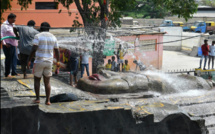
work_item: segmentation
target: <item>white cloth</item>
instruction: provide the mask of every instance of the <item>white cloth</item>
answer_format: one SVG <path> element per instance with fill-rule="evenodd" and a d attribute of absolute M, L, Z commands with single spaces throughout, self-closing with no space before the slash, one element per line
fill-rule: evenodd
<path fill-rule="evenodd" d="M 42 62 L 47 61 L 52 63 L 53 61 L 53 50 L 54 48 L 58 48 L 59 47 L 57 41 L 56 37 L 52 34 L 48 32 L 42 32 L 36 35 L 35 36 L 33 42 L 34 45 L 38 45 L 38 50 L 37 48 L 36 54 L 35 63 L 39 63 Z"/>
<path fill-rule="evenodd" d="M 118 64 L 121 64 L 122 63 L 123 65 L 124 61 L 123 59 L 118 59 Z"/>
<path fill-rule="evenodd" d="M 214 46 L 212 45 L 209 46 L 210 49 L 208 50 L 210 50 L 209 55 L 211 56 L 215 56 L 215 44 Z"/>
<path fill-rule="evenodd" d="M 117 67 L 117 63 L 114 61 L 112 61 L 111 64 L 112 64 L 111 69 L 111 71 L 115 71 L 115 70 Z"/>
<path fill-rule="evenodd" d="M 80 63 L 84 64 L 88 64 L 89 62 L 89 52 L 86 52 L 82 53 L 82 62 Z"/>

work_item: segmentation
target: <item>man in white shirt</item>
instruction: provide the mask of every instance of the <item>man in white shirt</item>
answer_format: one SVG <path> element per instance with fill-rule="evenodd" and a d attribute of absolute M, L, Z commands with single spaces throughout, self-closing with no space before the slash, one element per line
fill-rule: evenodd
<path fill-rule="evenodd" d="M 50 78 L 52 75 L 53 54 L 53 48 L 55 51 L 57 62 L 57 64 L 58 68 L 60 64 L 59 61 L 60 57 L 59 56 L 59 49 L 56 37 L 52 34 L 49 31 L 50 27 L 49 23 L 45 22 L 43 22 L 40 29 L 41 33 L 38 34 L 34 37 L 32 50 L 30 54 L 30 56 L 28 60 L 28 67 L 29 69 L 29 65 L 34 54 L 35 54 L 35 58 L 33 70 L 34 76 L 34 86 L 36 94 L 36 100 L 33 102 L 38 103 L 40 103 L 40 94 L 39 96 L 40 88 L 40 81 L 42 76 L 43 76 L 46 93 L 46 100 L 45 104 L 48 105 L 50 105 L 50 95 L 51 89 L 50 82 Z"/>
<path fill-rule="evenodd" d="M 208 69 L 210 69 L 210 61 L 212 61 L 212 70 L 214 68 L 214 64 L 215 52 L 215 44 L 214 46 L 215 42 L 215 41 L 212 41 L 212 45 L 209 46 L 209 58 L 208 65 Z"/>
<path fill-rule="evenodd" d="M 84 52 L 80 55 L 82 56 L 81 65 L 81 79 L 83 76 L 84 72 L 84 68 L 86 68 L 87 76 L 89 76 L 89 57 L 90 53 L 89 50 L 85 49 L 83 50 Z"/>

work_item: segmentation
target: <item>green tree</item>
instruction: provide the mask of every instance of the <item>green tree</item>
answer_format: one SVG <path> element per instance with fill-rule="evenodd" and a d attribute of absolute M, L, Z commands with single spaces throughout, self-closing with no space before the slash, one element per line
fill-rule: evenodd
<path fill-rule="evenodd" d="M 202 4 L 208 6 L 210 6 L 214 8 L 215 6 L 215 0 L 202 0 Z"/>
<path fill-rule="evenodd" d="M 160 5 L 156 6 L 154 2 L 150 0 L 136 0 L 136 6 L 130 11 L 124 12 L 123 15 L 125 16 L 129 16 L 135 18 L 162 18 L 168 14 L 168 12 L 165 7 L 161 7 Z"/>
<path fill-rule="evenodd" d="M 84 23 L 83 25 L 85 26 L 94 24 L 98 26 L 99 25 L 104 28 L 107 27 L 100 22 L 103 20 L 107 17 L 108 18 L 107 25 L 110 26 L 115 26 L 120 25 L 120 19 L 119 19 L 123 14 L 124 12 L 128 11 L 132 11 L 133 8 L 141 2 L 146 6 L 148 5 L 148 7 L 146 8 L 152 7 L 151 14 L 156 14 L 154 15 L 155 17 L 161 13 L 156 11 L 160 9 L 164 8 L 173 15 L 178 15 L 178 17 L 182 17 L 186 20 L 187 20 L 192 17 L 192 13 L 193 15 L 197 10 L 197 5 L 194 0 L 136 0 L 85 0 L 53 0 L 60 3 L 69 10 L 69 6 L 73 3 L 75 3 Z M 11 7 L 11 4 L 10 4 L 12 0 L 2 0 L 1 5 L 1 14 L 5 11 L 9 9 L 10 11 Z M 18 3 L 21 7 L 21 11 L 23 9 L 27 9 L 28 5 L 32 3 L 32 0 L 18 0 L 17 5 Z M 151 6 L 150 2 L 154 2 L 153 3 L 154 6 Z M 144 6 L 143 6 L 141 10 L 143 10 Z M 106 6 L 109 5 L 109 7 Z"/>
<path fill-rule="evenodd" d="M 2 14 L 7 10 L 11 10 L 11 6 L 12 8 L 11 3 L 13 0 L 2 0 L 1 3 L 1 23 L 3 21 Z M 28 5 L 32 3 L 32 0 L 17 0 L 17 5 L 18 3 L 21 7 L 21 10 L 29 8 L 28 7 Z"/>
<path fill-rule="evenodd" d="M 193 15 L 197 10 L 197 6 L 198 6 L 195 2 L 195 0 L 136 0 L 137 6 L 136 4 L 135 8 L 125 13 L 126 16 L 130 16 L 138 18 L 162 18 L 168 15 L 178 15 L 179 19 L 181 17 L 186 19 L 187 20 L 192 17 L 192 13 Z"/>
<path fill-rule="evenodd" d="M 167 11 L 171 13 L 171 15 L 176 15 L 180 18 L 184 18 L 187 21 L 190 17 L 191 19 L 193 15 L 197 10 L 198 4 L 196 4 L 195 0 L 152 0 L 155 4 L 157 6 L 165 7 Z"/>

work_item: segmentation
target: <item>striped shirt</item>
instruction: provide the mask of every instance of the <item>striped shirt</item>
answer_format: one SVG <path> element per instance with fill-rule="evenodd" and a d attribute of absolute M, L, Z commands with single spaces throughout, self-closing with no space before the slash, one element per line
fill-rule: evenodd
<path fill-rule="evenodd" d="M 42 32 L 36 35 L 35 36 L 33 42 L 33 44 L 38 46 L 38 48 L 36 52 L 35 59 L 35 63 L 44 62 L 44 61 L 53 62 L 53 50 L 54 48 L 58 48 L 59 47 L 57 41 L 56 37 L 52 34 L 48 32 Z"/>

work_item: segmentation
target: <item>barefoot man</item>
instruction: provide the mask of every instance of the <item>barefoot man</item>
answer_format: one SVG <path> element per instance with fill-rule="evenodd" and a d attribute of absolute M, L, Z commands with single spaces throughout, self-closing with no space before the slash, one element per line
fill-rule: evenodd
<path fill-rule="evenodd" d="M 28 60 L 28 69 L 33 56 L 36 52 L 35 58 L 33 71 L 34 77 L 34 86 L 36 94 L 36 98 L 35 103 L 40 103 L 40 94 L 39 96 L 40 90 L 40 82 L 42 75 L 44 82 L 46 95 L 46 99 L 45 103 L 46 105 L 50 105 L 50 95 L 51 89 L 50 82 L 50 78 L 52 75 L 53 54 L 53 48 L 55 51 L 57 61 L 57 65 L 59 68 L 59 51 L 56 37 L 52 34 L 49 31 L 50 27 L 49 23 L 45 22 L 44 21 L 41 25 L 40 30 L 42 32 L 36 35 L 35 36 L 33 42 L 34 45 L 33 45 L 30 56 Z"/>

